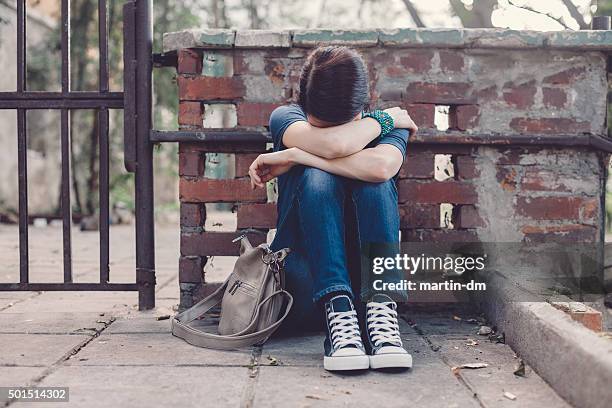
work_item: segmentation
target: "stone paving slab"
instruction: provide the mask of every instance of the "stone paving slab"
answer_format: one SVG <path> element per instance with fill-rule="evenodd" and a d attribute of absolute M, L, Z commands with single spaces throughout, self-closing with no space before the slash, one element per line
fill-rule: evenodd
<path fill-rule="evenodd" d="M 59 312 L 100 313 L 114 311 L 117 313 L 130 308 L 136 308 L 138 301 L 138 294 L 135 292 L 45 292 L 38 296 L 34 297 L 26 302 L 20 302 L 0 313 L 26 313 Z"/>
<path fill-rule="evenodd" d="M 167 333 L 104 334 L 103 333 L 66 363 L 73 365 L 97 365 L 104 366 L 137 365 L 147 366 L 158 365 L 170 366 L 185 365 L 227 366 L 250 366 L 252 359 L 250 349 L 235 351 L 222 351 L 200 348 L 192 346 L 182 340 Z"/>
<path fill-rule="evenodd" d="M 431 366 L 422 366 L 418 370 L 394 373 L 367 371 L 349 374 L 331 374 L 314 367 L 284 367 L 260 367 L 254 398 L 254 407 L 284 406 L 289 407 L 307 406 L 312 407 L 345 407 L 350 406 L 377 407 L 382 406 L 386 408 L 416 406 L 423 408 L 430 407 L 479 407 L 478 402 L 474 399 L 469 391 L 447 372 L 440 376 L 441 372 Z"/>
<path fill-rule="evenodd" d="M 44 367 L 0 367 L 0 387 L 23 387 L 42 375 L 46 368 Z M 0 395 L 0 407 L 8 401 Z"/>
<path fill-rule="evenodd" d="M 239 407 L 241 398 L 241 392 L 248 378 L 248 369 L 240 367 L 133 367 L 111 366 L 106 367 L 66 366 L 58 369 L 43 380 L 40 386 L 70 386 L 70 403 L 45 403 L 43 407 L 54 407 L 63 408 L 67 406 L 95 408 L 102 407 Z M 15 407 L 27 406 L 19 404 Z M 32 404 L 35 408 L 41 406 Z"/>
<path fill-rule="evenodd" d="M 8 309 L 6 313 L 0 313 L 0 334 L 10 333 L 51 334 L 92 334 L 100 330 L 112 321 L 113 317 L 108 314 L 100 313 L 46 312 L 38 313 L 12 313 Z"/>
<path fill-rule="evenodd" d="M 510 347 L 504 344 L 494 343 L 486 339 L 473 339 L 479 344 L 473 347 L 464 339 L 450 339 L 446 336 L 440 335 L 428 336 L 428 340 L 439 347 L 439 353 L 447 364 L 451 366 L 459 366 L 466 363 L 480 362 L 489 364 L 487 368 L 477 369 L 462 369 L 457 373 L 478 396 L 485 406 L 496 407 L 513 407 L 518 401 L 521 407 L 529 408 L 550 407 L 570 407 L 527 365 L 525 377 L 514 375 L 514 371 L 518 366 L 519 360 Z M 507 391 L 518 397 L 515 401 L 508 399 L 502 395 Z"/>
<path fill-rule="evenodd" d="M 0 337 L 0 365 L 37 366 L 47 366 L 54 363 L 60 359 L 71 350 L 87 340 L 90 336 L 76 335 L 16 334 L 2 334 Z"/>

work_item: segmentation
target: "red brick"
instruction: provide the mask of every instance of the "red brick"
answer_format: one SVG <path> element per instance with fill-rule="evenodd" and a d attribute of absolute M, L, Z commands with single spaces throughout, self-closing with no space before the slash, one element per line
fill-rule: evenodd
<path fill-rule="evenodd" d="M 400 57 L 400 62 L 399 66 L 394 64 L 388 65 L 386 71 L 389 76 L 403 76 L 406 72 L 413 73 L 427 73 L 432 67 L 432 61 L 434 54 L 432 51 L 426 50 L 410 50 L 409 55 Z"/>
<path fill-rule="evenodd" d="M 206 209 L 204 204 L 196 203 L 188 203 L 182 202 L 180 205 L 180 225 L 183 227 L 199 227 L 204 226 L 206 219 Z"/>
<path fill-rule="evenodd" d="M 266 142 L 246 142 L 242 143 L 222 142 L 207 143 L 197 142 L 193 143 L 181 142 L 179 144 L 179 153 L 187 152 L 214 153 L 262 153 L 266 152 Z"/>
<path fill-rule="evenodd" d="M 561 84 L 565 85 L 570 84 L 580 76 L 586 72 L 585 67 L 574 67 L 548 76 L 543 79 L 543 83 L 552 84 Z"/>
<path fill-rule="evenodd" d="M 593 198 L 591 199 L 585 199 L 583 204 L 580 210 L 580 216 L 583 223 L 590 225 L 597 225 L 600 219 L 600 200 L 597 198 Z"/>
<path fill-rule="evenodd" d="M 280 106 L 279 104 L 269 103 L 248 103 L 244 102 L 237 105 L 237 118 L 239 126 L 260 126 L 258 127 L 268 126 L 270 116 L 273 110 Z"/>
<path fill-rule="evenodd" d="M 189 102 L 185 101 L 179 103 L 179 108 L 178 121 L 179 125 L 184 125 L 191 126 L 202 127 L 203 123 L 203 113 L 202 104 L 199 102 Z"/>
<path fill-rule="evenodd" d="M 486 226 L 485 222 L 480 215 L 477 208 L 471 205 L 461 205 L 456 207 L 456 211 L 455 228 L 477 228 Z"/>
<path fill-rule="evenodd" d="M 440 205 L 426 205 L 404 204 L 399 206 L 400 222 L 400 228 L 440 228 Z"/>
<path fill-rule="evenodd" d="M 476 105 L 458 105 L 451 109 L 449 120 L 449 128 L 456 129 L 464 131 L 473 129 L 478 126 L 479 121 L 480 117 L 480 108 Z"/>
<path fill-rule="evenodd" d="M 235 154 L 235 177 L 243 177 L 248 176 L 249 167 L 253 162 L 260 154 Z"/>
<path fill-rule="evenodd" d="M 409 104 L 405 106 L 405 107 L 411 117 L 417 126 L 421 128 L 434 128 L 435 110 L 435 104 Z"/>
<path fill-rule="evenodd" d="M 193 78 L 189 77 L 179 76 L 178 78 L 179 96 L 180 100 L 219 100 L 217 99 L 229 100 L 241 98 L 245 95 L 246 89 L 240 77 L 197 77 Z"/>
<path fill-rule="evenodd" d="M 433 242 L 438 243 L 446 243 L 459 242 L 463 243 L 468 242 L 478 242 L 480 241 L 475 231 L 463 229 L 462 230 L 444 229 L 401 229 L 401 242 L 425 242 L 429 243 Z"/>
<path fill-rule="evenodd" d="M 455 51 L 445 51 L 441 50 L 443 51 L 439 51 L 440 63 L 440 67 L 442 71 L 447 72 L 461 72 L 464 68 L 465 64 L 463 55 L 459 52 Z"/>
<path fill-rule="evenodd" d="M 590 123 L 586 122 L 581 122 L 567 118 L 541 118 L 537 119 L 533 118 L 513 118 L 510 124 L 511 128 L 519 132 L 526 133 L 557 133 L 561 134 L 576 133 L 586 133 L 590 131 Z"/>
<path fill-rule="evenodd" d="M 474 187 L 471 183 L 455 181 L 448 181 L 440 182 L 436 181 L 428 182 L 420 182 L 408 179 L 398 180 L 399 201 L 404 202 L 408 201 L 413 203 L 430 204 L 450 203 L 455 204 L 475 204 L 477 200 L 477 194 Z"/>
<path fill-rule="evenodd" d="M 526 217 L 541 220 L 578 220 L 581 208 L 585 203 L 585 199 L 578 197 L 518 197 L 516 205 L 517 213 Z"/>
<path fill-rule="evenodd" d="M 534 243 L 568 243 L 570 244 L 582 242 L 596 242 L 598 239 L 598 233 L 597 228 L 578 224 L 568 224 L 557 226 L 535 226 L 527 225 L 522 228 L 525 242 Z"/>
<path fill-rule="evenodd" d="M 238 206 L 237 215 L 237 229 L 256 228 L 276 228 L 277 214 L 277 208 L 276 203 L 266 203 L 264 204 L 242 204 Z"/>
<path fill-rule="evenodd" d="M 468 95 L 472 85 L 468 83 L 452 82 L 439 82 L 435 83 L 413 82 L 407 86 L 405 93 L 402 96 L 404 101 L 411 102 L 429 103 L 446 105 L 451 104 L 461 104 L 470 103 L 470 99 Z"/>
<path fill-rule="evenodd" d="M 241 234 L 240 230 L 234 232 L 213 232 L 191 233 L 182 233 L 180 245 L 181 249 L 181 255 L 186 256 L 235 256 L 239 255 L 240 243 L 231 241 Z M 252 245 L 258 245 L 266 241 L 266 233 L 257 233 L 253 232 L 248 234 L 249 239 Z"/>
<path fill-rule="evenodd" d="M 538 168 L 528 168 L 526 167 L 520 183 L 522 191 L 540 191 L 563 192 L 570 192 L 573 190 L 566 186 L 564 182 L 567 176 L 561 175 L 558 171 L 550 170 L 546 170 Z"/>
<path fill-rule="evenodd" d="M 484 101 L 497 101 L 499 97 L 498 96 L 498 89 L 496 85 L 495 85 L 490 86 L 485 88 L 479 89 L 473 92 L 473 96 L 476 97 L 479 102 Z"/>
<path fill-rule="evenodd" d="M 600 333 L 603 329 L 602 313 L 595 309 L 582 303 L 571 302 L 573 303 L 565 302 L 552 302 L 553 306 L 567 314 L 574 320 L 580 323 L 589 329 Z"/>
<path fill-rule="evenodd" d="M 516 86 L 507 83 L 503 92 L 503 97 L 506 103 L 519 109 L 525 109 L 531 107 L 533 104 L 537 89 L 535 85 L 535 81 L 530 81 L 530 82 Z"/>
<path fill-rule="evenodd" d="M 193 181 L 181 178 L 179 185 L 179 193 L 181 201 L 186 202 L 265 202 L 267 198 L 266 190 L 259 188 L 252 190 L 249 179 L 201 179 Z"/>
<path fill-rule="evenodd" d="M 555 88 L 543 88 L 543 102 L 546 107 L 550 107 L 561 108 L 565 107 L 567 100 L 567 95 L 565 91 L 561 89 Z"/>
<path fill-rule="evenodd" d="M 515 191 L 517 184 L 518 180 L 518 176 L 517 172 L 515 168 L 510 167 L 501 166 L 497 168 L 496 177 L 502 188 L 507 191 Z"/>
<path fill-rule="evenodd" d="M 468 180 L 473 179 L 479 177 L 480 173 L 476 166 L 475 158 L 470 156 L 458 155 L 454 157 L 455 173 L 460 180 Z"/>
<path fill-rule="evenodd" d="M 426 153 L 414 154 L 408 153 L 400 170 L 399 175 L 400 178 L 410 178 L 433 179 L 434 175 L 434 155 L 430 153 Z"/>
<path fill-rule="evenodd" d="M 523 159 L 531 155 L 539 153 L 543 149 L 539 148 L 512 147 L 500 151 L 501 154 L 496 164 L 505 165 L 516 165 L 520 164 Z"/>
<path fill-rule="evenodd" d="M 196 177 L 201 177 L 204 173 L 204 165 L 205 161 L 203 156 L 198 152 L 185 152 L 179 154 L 179 176 Z"/>
<path fill-rule="evenodd" d="M 180 74 L 201 74 L 202 70 L 202 55 L 198 51 L 187 49 L 178 50 L 178 61 L 177 72 Z"/>
<path fill-rule="evenodd" d="M 202 283 L 204 279 L 203 268 L 203 261 L 201 257 L 194 256 L 186 257 L 181 256 L 179 260 L 179 283 Z"/>

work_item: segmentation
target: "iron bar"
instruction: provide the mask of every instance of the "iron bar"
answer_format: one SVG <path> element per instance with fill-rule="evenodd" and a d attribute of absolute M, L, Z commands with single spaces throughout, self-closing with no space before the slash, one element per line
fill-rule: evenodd
<path fill-rule="evenodd" d="M 105 284 L 97 283 L 18 283 L 0 283 L 0 291 L 134 291 L 138 289 L 136 283 L 107 283 Z"/>
<path fill-rule="evenodd" d="M 20 283 L 27 283 L 29 280 L 29 263 L 28 222 L 28 194 L 27 171 L 27 134 L 26 111 L 20 108 L 17 112 L 18 142 L 18 183 L 19 195 L 18 199 L 19 213 L 19 235 L 20 269 Z"/>
<path fill-rule="evenodd" d="M 108 52 L 108 33 L 107 10 L 107 0 L 98 0 L 98 17 L 99 21 L 98 24 L 99 33 L 98 37 L 99 43 L 99 89 L 101 93 L 105 93 L 109 91 L 109 75 Z"/>
<path fill-rule="evenodd" d="M 135 178 L 136 216 L 136 277 L 139 288 L 139 310 L 151 309 L 155 307 L 155 264 L 154 241 L 154 207 L 153 172 L 153 145 L 149 139 L 152 122 L 152 0 L 136 0 L 136 34 L 135 38 L 137 67 L 136 84 L 136 149 L 137 169 Z"/>
<path fill-rule="evenodd" d="M 109 279 L 109 205 L 109 113 L 108 109 L 102 109 L 98 111 L 98 129 L 99 133 L 98 137 L 99 145 L 99 215 L 100 249 L 100 283 L 107 283 Z"/>
<path fill-rule="evenodd" d="M 71 234 L 72 218 L 71 199 L 70 195 L 71 189 L 71 171 L 70 148 L 71 139 L 70 126 L 70 112 L 64 108 L 61 112 L 61 203 L 63 246 L 63 261 L 64 283 L 72 282 Z"/>

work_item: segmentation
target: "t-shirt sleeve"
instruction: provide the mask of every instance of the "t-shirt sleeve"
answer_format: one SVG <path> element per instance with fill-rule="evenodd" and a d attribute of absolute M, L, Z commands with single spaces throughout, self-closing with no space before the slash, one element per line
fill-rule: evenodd
<path fill-rule="evenodd" d="M 380 138 L 377 144 L 389 144 L 394 146 L 398 148 L 402 154 L 403 157 L 405 157 L 407 148 L 409 132 L 407 129 L 394 129 L 384 136 Z"/>
<path fill-rule="evenodd" d="M 297 105 L 288 105 L 284 106 L 281 106 L 275 109 L 270 116 L 269 125 L 270 132 L 274 143 L 274 151 L 277 151 L 285 149 L 282 139 L 285 131 L 290 125 L 298 121 L 307 121 L 306 116 L 301 108 Z"/>

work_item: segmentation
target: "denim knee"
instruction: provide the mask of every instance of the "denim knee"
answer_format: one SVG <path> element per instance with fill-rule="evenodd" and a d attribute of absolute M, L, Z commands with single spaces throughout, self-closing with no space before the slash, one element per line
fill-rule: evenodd
<path fill-rule="evenodd" d="M 331 197 L 342 193 L 342 181 L 340 177 L 316 168 L 306 167 L 303 173 L 300 186 L 300 194 L 302 197 L 306 196 L 315 200 L 328 199 Z"/>
<path fill-rule="evenodd" d="M 397 189 L 393 180 L 388 180 L 384 182 L 375 183 L 359 181 L 355 182 L 353 188 L 353 194 L 368 200 L 373 200 L 377 202 L 381 202 L 388 201 L 397 204 Z"/>

